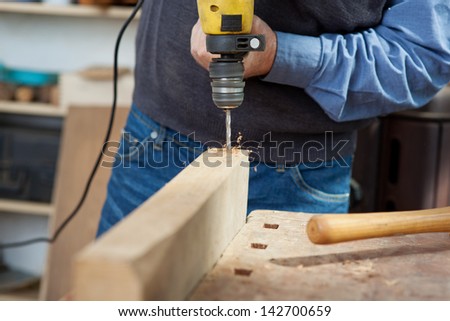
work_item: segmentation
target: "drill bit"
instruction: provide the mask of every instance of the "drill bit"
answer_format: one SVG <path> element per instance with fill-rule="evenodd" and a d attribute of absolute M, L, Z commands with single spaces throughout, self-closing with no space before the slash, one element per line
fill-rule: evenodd
<path fill-rule="evenodd" d="M 230 108 L 225 110 L 226 114 L 226 146 L 227 150 L 231 150 L 231 112 Z"/>

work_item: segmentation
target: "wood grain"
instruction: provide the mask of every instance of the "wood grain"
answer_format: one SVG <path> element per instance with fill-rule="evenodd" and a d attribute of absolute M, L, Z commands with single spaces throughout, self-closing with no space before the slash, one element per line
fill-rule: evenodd
<path fill-rule="evenodd" d="M 249 215 L 247 223 L 227 249 L 217 264 L 190 296 L 190 300 L 390 300 L 450 300 L 450 237 L 448 233 L 420 234 L 358 241 L 329 245 L 315 245 L 308 240 L 306 233 L 306 225 L 312 215 L 299 213 L 264 211 L 256 211 Z M 251 246 L 255 243 L 267 245 L 264 249 Z"/>
<path fill-rule="evenodd" d="M 230 242 L 245 223 L 248 189 L 248 157 L 238 150 L 227 152 L 219 150 L 204 153 L 156 194 L 92 245 L 85 249 L 76 259 L 74 271 L 74 295 L 77 300 L 178 300 L 185 299 L 205 274 L 211 269 Z"/>

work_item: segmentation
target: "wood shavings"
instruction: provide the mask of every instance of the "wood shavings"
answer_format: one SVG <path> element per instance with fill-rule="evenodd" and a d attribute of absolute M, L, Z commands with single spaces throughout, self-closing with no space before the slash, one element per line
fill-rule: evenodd
<path fill-rule="evenodd" d="M 399 283 L 399 281 L 397 280 L 383 280 L 383 281 L 386 285 L 390 287 L 395 285 Z"/>
<path fill-rule="evenodd" d="M 243 139 L 243 136 L 241 132 L 240 133 L 239 131 L 238 136 L 236 141 L 238 146 L 240 146 Z"/>
<path fill-rule="evenodd" d="M 373 262 L 369 260 L 359 261 L 351 261 L 347 260 L 342 264 L 351 266 L 352 271 L 356 273 L 361 274 L 371 272 L 374 270 L 373 266 Z"/>

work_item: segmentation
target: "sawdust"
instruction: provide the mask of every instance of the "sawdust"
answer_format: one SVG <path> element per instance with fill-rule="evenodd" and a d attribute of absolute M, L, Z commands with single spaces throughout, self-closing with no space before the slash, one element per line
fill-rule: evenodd
<path fill-rule="evenodd" d="M 390 287 L 394 286 L 400 282 L 397 280 L 385 280 L 387 279 L 383 280 L 383 281 L 386 285 Z"/>
<path fill-rule="evenodd" d="M 274 268 L 273 264 L 264 264 L 264 269 L 267 270 L 273 270 Z"/>
<path fill-rule="evenodd" d="M 239 131 L 238 136 L 236 141 L 238 146 L 240 147 L 241 145 L 242 139 L 243 141 L 243 136 L 241 132 L 240 133 Z"/>
<path fill-rule="evenodd" d="M 347 260 L 343 262 L 343 265 L 351 266 L 350 267 L 352 271 L 353 272 L 357 274 L 366 274 L 374 271 L 373 262 L 369 260 L 357 261 L 355 261 Z"/>
<path fill-rule="evenodd" d="M 373 263 L 371 260 L 359 260 L 357 261 L 347 260 L 342 263 L 343 266 L 347 266 L 348 267 L 348 271 L 352 278 L 358 281 L 363 282 L 364 282 L 372 278 L 379 276 L 375 271 Z"/>
<path fill-rule="evenodd" d="M 242 149 L 241 143 L 243 140 L 243 135 L 240 131 L 236 140 L 236 145 L 232 146 L 231 150 L 238 150 Z M 222 145 L 222 149 L 226 150 L 227 148 L 227 147 L 226 143 Z M 219 148 L 211 148 L 208 150 L 219 150 Z"/>

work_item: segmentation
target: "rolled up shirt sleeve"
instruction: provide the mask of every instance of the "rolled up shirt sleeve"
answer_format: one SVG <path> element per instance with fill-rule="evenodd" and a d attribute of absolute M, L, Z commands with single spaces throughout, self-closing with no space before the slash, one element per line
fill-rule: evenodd
<path fill-rule="evenodd" d="M 390 8 L 385 12 L 381 23 L 377 27 L 354 33 L 344 35 L 338 34 L 324 34 L 319 37 L 313 37 L 277 32 L 278 45 L 276 58 L 270 73 L 262 80 L 303 88 L 318 103 L 331 119 L 338 121 L 348 121 L 369 118 L 407 109 L 421 107 L 431 100 L 434 95 L 450 81 L 450 2 L 446 0 L 393 0 Z"/>

